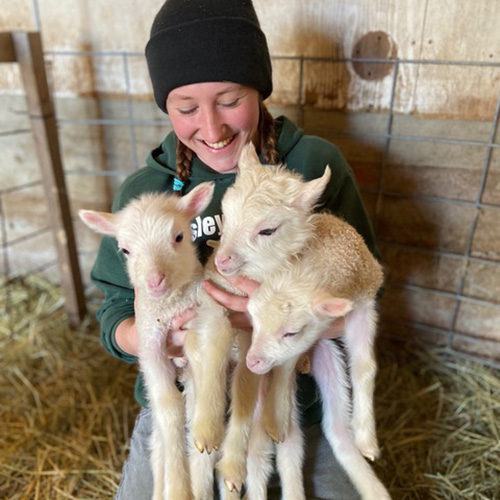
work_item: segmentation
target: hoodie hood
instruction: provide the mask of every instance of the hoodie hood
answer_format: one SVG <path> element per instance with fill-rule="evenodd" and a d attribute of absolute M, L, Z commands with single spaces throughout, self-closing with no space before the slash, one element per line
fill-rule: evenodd
<path fill-rule="evenodd" d="M 277 150 L 281 161 L 286 162 L 286 158 L 304 136 L 304 132 L 285 116 L 281 116 L 276 119 L 276 129 L 278 137 L 277 146 Z"/>

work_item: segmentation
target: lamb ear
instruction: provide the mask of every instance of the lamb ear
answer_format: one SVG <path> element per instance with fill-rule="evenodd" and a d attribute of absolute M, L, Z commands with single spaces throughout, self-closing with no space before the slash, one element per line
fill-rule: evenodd
<path fill-rule="evenodd" d="M 88 227 L 96 232 L 101 234 L 115 236 L 116 232 L 116 226 L 115 228 L 116 218 L 116 214 L 104 212 L 100 212 L 91 210 L 79 210 L 78 214 L 80 218 Z"/>
<path fill-rule="evenodd" d="M 253 171 L 260 166 L 262 166 L 254 145 L 251 141 L 242 148 L 238 162 L 238 170 L 240 173 L 244 173 L 247 171 Z"/>
<path fill-rule="evenodd" d="M 210 203 L 213 197 L 215 185 L 213 182 L 204 182 L 196 187 L 187 194 L 180 198 L 178 203 L 179 209 L 185 212 L 188 216 L 191 219 L 205 210 Z"/>
<path fill-rule="evenodd" d="M 294 205 L 302 209 L 307 211 L 311 210 L 318 201 L 325 189 L 331 177 L 331 168 L 327 165 L 323 174 L 321 177 L 304 183 L 302 188 L 294 201 Z"/>
<path fill-rule="evenodd" d="M 344 316 L 352 310 L 353 305 L 352 301 L 347 299 L 334 297 L 330 295 L 326 294 L 319 294 L 315 299 L 313 303 L 313 308 L 317 313 L 335 318 Z"/>

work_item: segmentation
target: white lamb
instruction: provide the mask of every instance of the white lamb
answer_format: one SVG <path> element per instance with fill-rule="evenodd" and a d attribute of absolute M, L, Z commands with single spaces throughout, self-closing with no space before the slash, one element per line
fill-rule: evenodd
<path fill-rule="evenodd" d="M 344 468 L 364 500 L 386 500 L 391 497 L 355 445 L 351 423 L 349 396 L 345 367 L 337 346 L 331 341 L 320 339 L 332 318 L 346 316 L 346 337 L 350 336 L 349 353 L 354 349 L 362 351 L 371 346 L 371 333 L 376 321 L 374 308 L 375 296 L 381 282 L 380 267 L 353 228 L 340 219 L 328 214 L 318 214 L 314 219 L 317 235 L 300 258 L 264 281 L 262 285 L 251 297 L 248 307 L 254 326 L 251 346 L 247 356 L 247 365 L 254 372 L 263 374 L 279 366 L 288 371 L 288 377 L 295 378 L 293 366 L 302 354 L 314 346 L 311 367 L 312 373 L 319 385 L 324 409 L 323 430 L 339 462 Z M 287 412 L 293 412 L 293 395 L 277 386 L 268 397 L 274 400 L 275 418 L 263 422 L 264 429 L 276 424 L 278 429 L 286 427 Z M 367 393 L 373 392 L 369 373 L 372 369 L 371 354 L 366 354 L 366 366 L 356 365 L 350 374 Z M 261 479 L 252 481 L 265 484 L 267 478 L 261 473 Z M 261 454 L 266 458 L 265 445 L 261 444 Z M 256 461 L 251 456 L 248 463 Z"/>
<path fill-rule="evenodd" d="M 222 209 L 224 216 L 224 224 L 220 242 L 215 257 L 216 268 L 223 275 L 243 274 L 260 281 L 277 269 L 291 256 L 299 253 L 311 236 L 310 211 L 328 182 L 329 174 L 305 184 L 298 175 L 275 176 L 275 168 L 262 166 L 251 143 L 243 148 L 238 165 L 239 171 L 235 184 L 227 190 L 222 200 Z M 231 403 L 231 416 L 222 450 L 222 458 L 217 467 L 230 492 L 240 491 L 247 475 L 247 455 L 249 435 L 253 425 L 258 385 L 264 383 L 247 369 L 245 362 L 238 364 L 233 380 Z M 240 356 L 245 357 L 248 346 L 243 343 L 240 347 Z M 283 465 L 283 471 L 291 471 L 292 467 Z M 279 435 L 273 435 L 274 440 L 279 441 Z M 280 369 L 276 369 L 275 374 L 279 376 Z M 278 445 L 278 455 L 283 447 Z M 284 451 L 283 456 L 290 455 Z"/>
<path fill-rule="evenodd" d="M 203 211 L 212 199 L 214 187 L 212 183 L 203 183 L 182 198 L 164 194 L 144 194 L 115 214 L 83 210 L 79 214 L 84 223 L 97 232 L 115 237 L 121 250 L 126 256 L 127 268 L 131 283 L 138 291 L 136 298 L 136 323 L 139 335 L 139 363 L 145 379 L 146 388 L 153 415 L 153 429 L 151 441 L 151 461 L 154 479 L 154 500 L 207 500 L 213 497 L 213 474 L 216 456 L 209 452 L 219 447 L 223 436 L 226 405 L 226 368 L 234 337 L 226 312 L 202 291 L 200 286 L 203 270 L 191 241 L 190 220 Z M 188 363 L 182 374 L 182 381 L 185 385 L 187 417 L 185 413 L 183 397 L 176 386 L 178 371 L 166 352 L 166 335 L 173 317 L 194 306 L 198 306 L 205 321 L 187 334 L 185 349 Z M 186 446 L 186 416 L 191 435 L 188 462 Z M 199 453 L 196 448 L 200 451 L 207 450 L 207 454 Z"/>
<path fill-rule="evenodd" d="M 222 204 L 225 219 L 223 232 L 215 260 L 218 269 L 223 275 L 244 274 L 263 283 L 263 289 L 252 302 L 255 310 L 258 296 L 263 296 L 267 285 L 271 286 L 272 276 L 281 269 L 291 266 L 310 252 L 315 253 L 314 243 L 323 239 L 321 219 L 331 217 L 342 224 L 348 235 L 335 234 L 336 249 L 325 253 L 323 258 L 313 257 L 322 272 L 323 260 L 335 259 L 337 254 L 341 255 L 339 266 L 335 272 L 344 278 L 357 276 L 359 266 L 370 268 L 371 278 L 365 285 L 371 300 L 356 302 L 337 301 L 334 313 L 326 316 L 343 316 L 353 304 L 353 311 L 347 316 L 345 338 L 350 361 L 352 385 L 354 395 L 352 425 L 356 446 L 365 456 L 374 459 L 378 454 L 373 408 L 373 393 L 376 368 L 373 347 L 376 320 L 374 296 L 382 281 L 381 269 L 364 244 L 361 237 L 349 226 L 333 216 L 311 215 L 312 209 L 322 193 L 330 177 L 329 167 L 321 178 L 305 183 L 301 177 L 282 168 L 261 165 L 252 144 L 243 149 L 239 164 L 239 173 L 235 184 L 225 194 Z M 278 441 L 285 439 L 287 432 L 293 431 L 293 398 L 290 390 L 280 392 L 288 402 L 283 410 L 272 415 L 273 397 L 266 398 L 272 409 L 263 413 L 262 427 Z M 322 399 L 326 402 L 325 423 L 348 427 L 345 411 L 336 414 L 332 424 L 332 409 L 327 403 L 333 398 L 344 410 L 348 401 L 343 382 L 337 384 L 316 371 L 315 375 L 322 391 L 337 389 L 334 394 L 322 393 Z M 334 347 L 321 341 L 316 348 L 314 358 L 321 355 L 329 361 L 331 372 L 343 373 Z M 233 475 L 233 486 L 239 486 L 242 468 L 230 470 L 233 459 L 232 447 L 225 445 L 221 470 L 226 477 Z M 287 356 L 285 346 L 279 345 L 287 362 L 274 364 L 283 381 L 292 375 L 295 360 Z M 264 359 L 255 358 L 257 337 L 255 337 L 253 351 L 249 352 L 248 366 L 258 372 L 264 365 Z M 357 465 L 368 477 L 373 474 L 358 452 Z M 350 259 L 351 252 L 362 252 L 363 259 Z M 351 478 L 360 487 L 351 466 L 347 464 Z M 340 447 L 331 442 L 337 456 L 341 453 Z M 249 459 L 249 475 L 254 464 L 255 459 Z M 278 391 L 279 384 L 272 384 L 271 391 Z M 318 363 L 313 363 L 313 370 L 317 370 Z M 269 307 L 277 302 L 269 300 Z M 326 431 L 327 436 L 332 436 L 331 431 Z M 275 351 L 271 356 L 280 357 Z M 260 315 L 255 317 L 258 325 Z M 386 491 L 380 483 L 381 491 Z"/>
<path fill-rule="evenodd" d="M 216 466 L 227 488 L 222 490 L 222 497 L 226 500 L 239 499 L 241 490 L 246 479 L 247 491 L 244 498 L 248 500 L 265 500 L 267 496 L 267 479 L 272 471 L 270 457 L 274 450 L 268 434 L 273 432 L 261 422 L 265 415 L 274 412 L 274 405 L 281 403 L 275 398 L 269 399 L 264 395 L 268 390 L 277 387 L 284 392 L 290 393 L 290 419 L 287 433 L 280 442 L 276 437 L 276 449 L 277 467 L 282 483 L 282 495 L 284 500 L 305 500 L 304 486 L 301 480 L 303 461 L 303 436 L 300 430 L 298 414 L 295 410 L 295 401 L 291 396 L 295 391 L 295 379 L 286 372 L 287 378 L 282 377 L 285 372 L 278 366 L 271 373 L 271 380 L 265 375 L 257 375 L 249 370 L 246 363 L 246 355 L 250 346 L 251 338 L 249 334 L 240 334 L 239 339 L 239 361 L 233 374 L 231 392 L 231 414 L 222 448 L 222 458 Z"/>

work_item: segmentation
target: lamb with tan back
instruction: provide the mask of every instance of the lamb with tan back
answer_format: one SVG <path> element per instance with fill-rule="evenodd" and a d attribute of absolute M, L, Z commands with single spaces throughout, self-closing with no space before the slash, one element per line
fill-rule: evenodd
<path fill-rule="evenodd" d="M 379 455 L 373 406 L 373 398 L 376 369 L 374 350 L 377 316 L 375 309 L 376 294 L 383 281 L 382 269 L 354 228 L 332 214 L 312 214 L 313 209 L 330 178 L 330 168 L 326 168 L 323 177 L 307 182 L 285 168 L 261 165 L 253 145 L 247 145 L 242 153 L 236 182 L 225 194 L 222 204 L 225 220 L 220 244 L 214 261 L 222 275 L 243 274 L 263 283 L 250 299 L 249 308 L 254 324 L 251 346 L 246 357 L 247 368 L 260 376 L 273 370 L 273 382 L 262 409 L 260 418 L 253 427 L 249 445 L 248 474 L 249 499 L 260 498 L 268 477 L 269 436 L 282 444 L 286 443 L 289 433 L 296 434 L 295 380 L 295 366 L 301 354 L 313 348 L 311 370 L 319 386 L 324 407 L 323 425 L 325 434 L 336 456 L 365 500 L 390 499 L 389 494 L 362 455 L 373 460 Z M 333 318 L 345 317 L 345 343 L 349 360 L 353 401 L 349 397 L 347 371 L 337 346 L 331 341 L 320 339 Z M 295 435 L 292 439 L 296 450 L 301 442 Z"/>

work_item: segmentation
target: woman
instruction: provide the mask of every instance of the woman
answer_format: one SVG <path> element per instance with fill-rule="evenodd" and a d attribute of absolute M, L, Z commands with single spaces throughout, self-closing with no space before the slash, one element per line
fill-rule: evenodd
<path fill-rule="evenodd" d="M 146 191 L 188 192 L 201 182 L 212 180 L 216 185 L 214 199 L 205 212 L 192 223 L 193 236 L 203 263 L 210 252 L 206 240 L 219 238 L 222 222 L 220 202 L 225 190 L 234 182 L 238 158 L 243 146 L 251 139 L 259 152 L 262 163 L 284 163 L 308 180 L 321 176 L 327 163 L 332 169 L 332 179 L 322 198 L 320 207 L 341 216 L 358 230 L 373 253 L 376 253 L 374 237 L 351 170 L 335 146 L 317 137 L 307 136 L 285 117 L 273 119 L 263 102 L 272 92 L 271 62 L 266 40 L 250 0 L 167 0 L 155 18 L 145 52 L 157 106 L 170 116 L 174 131 L 147 157 L 146 166 L 128 177 L 120 188 L 112 206 L 116 212 L 131 199 Z M 105 299 L 98 313 L 103 345 L 113 355 L 127 362 L 137 362 L 138 340 L 134 317 L 134 294 L 127 277 L 122 255 L 118 252 L 115 239 L 104 238 L 92 273 L 93 282 L 104 291 Z M 299 382 L 299 398 L 307 450 L 304 471 L 307 499 L 356 499 L 360 497 L 337 463 L 321 430 L 321 406 L 314 381 L 304 374 Z M 138 417 L 131 441 L 130 455 L 125 465 L 117 499 L 144 500 L 151 498 L 153 484 L 147 445 L 151 423 L 140 375 L 136 385 L 135 397 L 143 407 Z M 230 316 L 234 325 L 251 331 L 251 325 L 246 314 L 247 299 L 231 295 L 206 282 L 205 290 L 234 313 Z M 173 357 L 182 351 L 183 325 L 196 314 L 193 310 L 175 319 L 166 348 Z M 232 278 L 233 283 L 249 296 L 259 284 L 245 278 Z M 274 477 L 269 489 L 269 498 L 280 498 L 279 478 Z M 328 335 L 335 338 L 343 326 L 335 323 Z"/>

